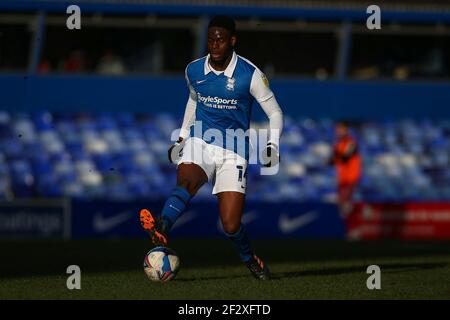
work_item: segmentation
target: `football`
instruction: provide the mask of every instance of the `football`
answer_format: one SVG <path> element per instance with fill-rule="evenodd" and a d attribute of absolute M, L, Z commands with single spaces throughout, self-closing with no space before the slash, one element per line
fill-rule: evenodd
<path fill-rule="evenodd" d="M 165 247 L 156 247 L 149 251 L 146 255 L 144 261 L 144 270 L 148 278 L 152 281 L 164 282 L 169 281 L 174 279 L 179 269 L 180 263 L 179 257 L 175 251 L 169 248 Z"/>

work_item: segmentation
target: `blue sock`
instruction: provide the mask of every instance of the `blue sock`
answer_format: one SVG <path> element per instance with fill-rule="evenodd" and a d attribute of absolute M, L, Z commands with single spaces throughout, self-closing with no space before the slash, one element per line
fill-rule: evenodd
<path fill-rule="evenodd" d="M 163 219 L 167 224 L 168 228 L 168 232 L 178 218 L 184 211 L 188 203 L 191 198 L 191 196 L 188 191 L 184 188 L 179 186 L 174 189 L 169 197 L 166 201 L 161 214 Z"/>
<path fill-rule="evenodd" d="M 241 261 L 246 262 L 248 262 L 251 258 L 253 256 L 253 252 L 247 232 L 243 225 L 241 225 L 238 231 L 234 233 L 230 234 L 225 232 L 226 236 L 232 241 L 239 253 Z"/>

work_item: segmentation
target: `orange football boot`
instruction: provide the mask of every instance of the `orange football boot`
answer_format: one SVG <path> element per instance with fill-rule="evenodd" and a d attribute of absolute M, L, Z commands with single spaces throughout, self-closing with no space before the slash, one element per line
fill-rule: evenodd
<path fill-rule="evenodd" d="M 149 210 L 143 208 L 140 212 L 140 221 L 142 226 L 145 231 L 147 231 L 150 236 L 152 241 L 155 246 L 167 246 L 168 242 L 167 236 L 165 234 L 161 229 L 159 225 L 155 219 L 153 217 Z"/>

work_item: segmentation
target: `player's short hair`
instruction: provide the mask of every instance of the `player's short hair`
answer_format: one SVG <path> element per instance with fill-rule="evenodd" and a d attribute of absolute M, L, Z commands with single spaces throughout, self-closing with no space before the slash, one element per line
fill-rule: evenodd
<path fill-rule="evenodd" d="M 227 16 L 219 15 L 218 16 L 214 16 L 210 21 L 208 25 L 208 29 L 212 27 L 218 27 L 223 28 L 227 30 L 231 36 L 235 35 L 236 29 L 235 21 L 231 18 Z"/>

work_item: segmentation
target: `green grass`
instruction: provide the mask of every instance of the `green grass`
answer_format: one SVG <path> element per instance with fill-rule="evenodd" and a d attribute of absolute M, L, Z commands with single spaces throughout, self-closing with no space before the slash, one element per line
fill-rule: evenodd
<path fill-rule="evenodd" d="M 0 272 L 0 299 L 299 299 L 450 299 L 450 242 L 361 242 L 289 240 L 253 241 L 258 253 L 269 265 L 276 279 L 263 283 L 252 278 L 247 270 L 239 261 L 230 243 L 223 239 L 205 241 L 197 240 L 174 240 L 170 246 L 179 252 L 182 265 L 176 280 L 168 283 L 153 283 L 148 281 L 142 269 L 143 257 L 150 247 L 146 240 L 131 240 L 103 241 L 97 240 L 64 242 L 58 241 L 40 241 L 0 242 L 1 261 Z M 79 265 L 82 271 L 81 290 L 67 290 L 66 285 L 66 267 L 72 264 Z M 368 290 L 366 286 L 366 267 L 375 263 L 381 267 L 381 290 Z"/>

